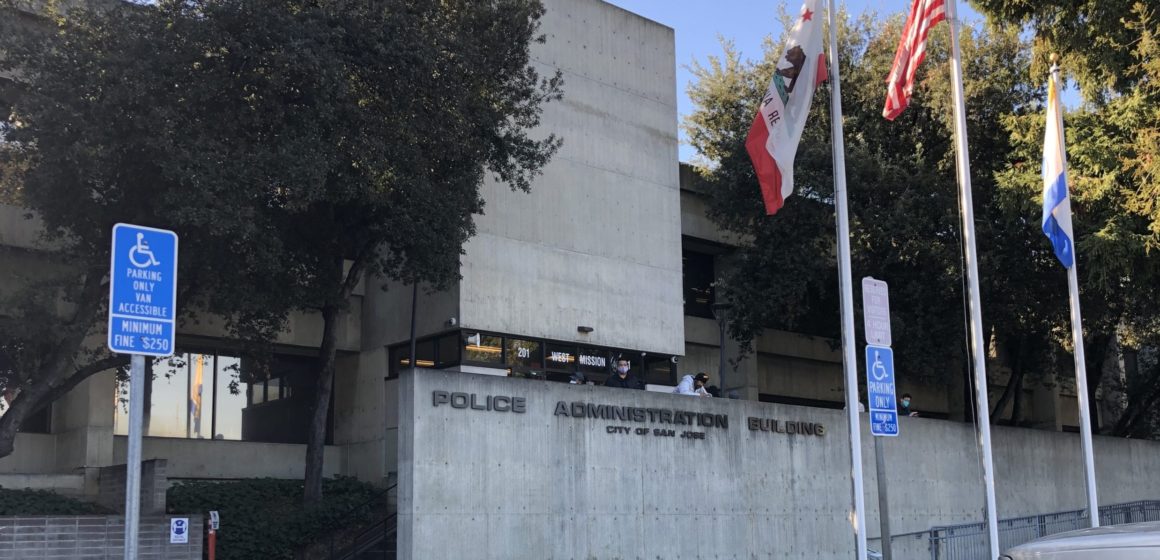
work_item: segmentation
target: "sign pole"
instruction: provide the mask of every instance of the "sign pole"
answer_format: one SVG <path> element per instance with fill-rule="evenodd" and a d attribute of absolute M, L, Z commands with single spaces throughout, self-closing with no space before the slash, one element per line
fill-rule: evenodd
<path fill-rule="evenodd" d="M 882 560 L 892 560 L 892 551 L 891 532 L 889 518 L 888 498 L 883 437 L 879 436 L 872 436 L 875 445 L 876 471 L 878 493 L 881 543 Z"/>
<path fill-rule="evenodd" d="M 107 344 L 111 352 L 131 355 L 128 441 L 126 458 L 125 495 L 124 560 L 136 560 L 138 556 L 142 443 L 146 369 L 144 356 L 167 357 L 174 353 L 177 298 L 176 286 L 178 254 L 178 236 L 172 231 L 130 224 L 119 223 L 113 226 L 110 257 L 109 308 Z"/>
<path fill-rule="evenodd" d="M 128 443 L 126 465 L 124 545 L 124 560 L 137 560 L 137 552 L 140 509 L 140 491 L 143 417 L 144 407 L 143 400 L 145 389 L 144 379 L 145 373 L 145 356 L 134 353 L 131 358 Z"/>

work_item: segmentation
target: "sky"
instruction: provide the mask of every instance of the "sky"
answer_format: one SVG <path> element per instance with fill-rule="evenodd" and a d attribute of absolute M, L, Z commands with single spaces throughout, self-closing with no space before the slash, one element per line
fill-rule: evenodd
<path fill-rule="evenodd" d="M 783 28 L 778 18 L 779 8 L 784 5 L 789 13 L 797 13 L 801 4 L 800 0 L 604 0 L 613 4 L 673 28 L 675 32 L 677 76 L 678 111 L 681 121 L 693 109 L 686 92 L 692 74 L 687 67 L 695 60 L 704 62 L 709 56 L 720 55 L 722 51 L 718 37 L 732 40 L 742 58 L 758 59 L 762 55 L 761 44 L 766 36 L 780 36 Z M 843 2 L 852 14 L 859 15 L 870 10 L 882 17 L 907 12 L 911 0 L 847 0 Z M 982 17 L 964 2 L 959 2 L 959 8 L 964 21 L 983 21 Z M 691 161 L 695 155 L 681 133 L 680 161 Z"/>

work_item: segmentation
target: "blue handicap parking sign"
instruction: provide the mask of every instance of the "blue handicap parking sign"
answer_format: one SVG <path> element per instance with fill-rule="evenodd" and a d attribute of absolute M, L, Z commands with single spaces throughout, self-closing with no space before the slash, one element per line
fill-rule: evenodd
<path fill-rule="evenodd" d="M 112 352 L 163 357 L 173 354 L 175 342 L 176 286 L 178 247 L 178 236 L 171 231 L 126 224 L 116 224 L 113 229 L 110 280 L 108 347 Z"/>
<path fill-rule="evenodd" d="M 871 433 L 876 436 L 897 436 L 899 432 L 899 427 L 896 400 L 896 392 L 892 350 L 888 347 L 867 345 L 866 350 L 867 384 L 869 411 L 871 422 Z"/>

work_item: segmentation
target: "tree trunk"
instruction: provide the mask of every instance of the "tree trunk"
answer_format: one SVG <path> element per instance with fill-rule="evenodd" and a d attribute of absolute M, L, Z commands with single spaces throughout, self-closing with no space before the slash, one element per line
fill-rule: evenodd
<path fill-rule="evenodd" d="M 1003 392 L 990 413 L 990 420 L 992 424 L 997 423 L 1007 405 L 1018 393 L 1021 389 L 1023 370 L 1022 366 L 1023 348 L 1023 341 L 1022 337 L 1018 337 L 1014 342 L 1009 349 L 1008 355 L 1011 359 L 1011 375 Z"/>
<path fill-rule="evenodd" d="M 75 357 L 79 351 L 102 303 L 104 295 L 103 270 L 94 269 L 87 272 L 78 300 L 76 312 L 49 357 L 34 374 L 20 386 L 19 392 L 4 415 L 0 419 L 0 459 L 9 455 L 14 451 L 14 440 L 26 418 L 48 401 L 46 397 L 64 394 L 56 390 L 70 382 L 68 373 L 72 368 Z M 86 368 L 71 371 L 73 375 L 80 374 L 87 377 L 100 371 Z"/>
<path fill-rule="evenodd" d="M 1015 393 L 1010 420 L 1010 426 L 1018 426 L 1022 420 L 1022 408 L 1024 397 L 1022 387 L 1024 376 L 1021 371 L 1018 381 L 1018 386 Z"/>
<path fill-rule="evenodd" d="M 335 370 L 335 361 L 337 341 L 337 328 L 339 320 L 346 314 L 334 305 L 327 305 L 321 310 L 324 325 L 321 345 L 319 351 L 316 376 L 316 390 L 308 434 L 305 471 L 304 494 L 304 502 L 308 504 L 320 501 L 322 497 L 322 487 L 326 428 Z"/>
<path fill-rule="evenodd" d="M 1087 393 L 1092 433 L 1101 434 L 1099 409 L 1096 398 L 1096 392 L 1103 377 L 1103 365 L 1106 359 L 1106 355 L 1111 346 L 1111 335 L 1099 335 L 1092 337 L 1091 343 L 1085 343 L 1085 349 L 1091 353 L 1085 353 L 1086 362 L 1085 366 L 1088 389 Z"/>
<path fill-rule="evenodd" d="M 320 502 L 322 495 L 322 486 L 326 429 L 335 372 L 335 360 L 337 348 L 337 330 L 348 311 L 349 299 L 360 279 L 367 262 L 376 252 L 379 241 L 373 239 L 364 244 L 345 276 L 341 276 L 344 262 L 340 257 L 335 264 L 341 282 L 337 297 L 322 306 L 323 334 L 318 356 L 316 375 L 316 391 L 310 426 L 308 431 L 304 487 L 304 502 L 308 504 Z"/>

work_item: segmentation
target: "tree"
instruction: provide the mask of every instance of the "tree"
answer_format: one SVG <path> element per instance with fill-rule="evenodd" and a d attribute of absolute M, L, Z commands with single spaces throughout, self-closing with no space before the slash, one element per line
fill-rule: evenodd
<path fill-rule="evenodd" d="M 261 346 L 279 332 L 291 310 L 316 312 L 324 324 L 317 362 L 317 391 L 308 443 L 306 500 L 320 498 L 325 421 L 333 381 L 337 334 L 355 284 L 367 274 L 440 288 L 457 279 L 462 243 L 474 232 L 472 216 L 484 209 L 478 187 L 490 175 L 523 191 L 560 144 L 554 136 L 531 137 L 545 102 L 560 96 L 560 75 L 542 79 L 532 67 L 529 54 L 543 9 L 538 0 L 367 3 L 216 0 L 172 1 L 149 6 L 82 11 L 60 20 L 53 49 L 13 48 L 12 67 L 25 68 L 35 96 L 17 108 L 29 146 L 35 143 L 36 165 L 23 185 L 23 199 L 56 230 L 100 252 L 112 220 L 163 223 L 183 234 L 183 285 L 189 236 L 208 238 L 220 261 L 230 262 L 228 275 L 202 274 L 190 299 L 195 308 L 225 315 L 233 337 Z M 85 211 L 85 193 L 97 190 L 116 207 Z M 74 161 L 76 152 L 109 156 L 93 164 Z M 124 203 L 146 198 L 137 189 L 148 189 L 149 208 Z M 45 84 L 82 84 L 75 93 Z M 50 157 L 61 165 L 42 170 Z"/>
<path fill-rule="evenodd" d="M 1035 34 L 1033 78 L 1046 82 L 1049 53 L 1059 52 L 1063 74 L 1074 78 L 1088 103 L 1065 116 L 1071 194 L 1076 232 L 1089 392 L 1095 427 L 1120 436 L 1140 431 L 1130 425 L 1155 416 L 1157 404 L 1150 390 L 1137 389 L 1157 382 L 1152 368 L 1142 367 L 1134 374 L 1142 377 L 1128 382 L 1129 389 L 1112 387 L 1106 360 L 1119 346 L 1131 353 L 1160 344 L 1160 332 L 1153 318 L 1160 312 L 1160 298 L 1155 287 L 1160 278 L 1160 204 L 1160 137 L 1160 86 L 1154 78 L 1160 74 L 1160 48 L 1156 33 L 1157 11 L 1140 2 L 1019 2 L 1000 0 L 983 0 L 979 6 L 993 19 L 1031 26 Z M 1043 135 L 1043 116 L 1036 114 L 1009 117 L 1003 121 L 1011 136 L 1013 149 L 998 177 L 1007 205 L 1037 206 L 1042 187 L 1038 165 Z M 1101 420 L 1097 414 L 1098 390 L 1106 400 L 1122 401 L 1103 408 L 1120 409 L 1118 416 Z M 1059 343 L 1070 351 L 1068 323 L 1059 322 Z"/>
<path fill-rule="evenodd" d="M 893 58 L 901 21 L 854 20 L 838 17 L 851 230 L 854 276 L 870 275 L 889 281 L 896 296 L 892 301 L 894 338 L 908 343 L 897 345 L 896 364 L 910 378 L 944 383 L 962 374 L 967 361 L 964 351 L 962 256 L 954 174 L 947 26 L 938 27 L 933 34 L 911 106 L 892 124 L 880 116 L 885 94 L 883 82 Z M 744 65 L 729 47 L 723 57 L 694 68 L 698 80 L 689 92 L 697 108 L 684 123 L 694 146 L 711 163 L 699 169 L 712 188 L 711 217 L 722 227 L 749 241 L 739 248 L 735 266 L 723 273 L 722 290 L 739 311 L 732 326 L 734 336 L 746 343 L 765 327 L 792 328 L 835 337 L 838 333 L 828 104 L 823 93 L 815 100 L 795 165 L 795 193 L 777 217 L 765 218 L 743 141 L 766 79 L 781 47 L 768 42 L 764 61 Z M 962 36 L 973 175 L 979 241 L 987 330 L 1003 338 L 1019 334 L 1029 324 L 1044 321 L 1034 295 L 1046 263 L 1041 254 L 1029 260 L 1024 250 L 1033 243 L 1034 232 L 1026 230 L 1027 216 L 999 213 L 993 177 L 1010 145 L 1001 116 L 1031 110 L 1042 91 L 1027 80 L 1025 45 L 1012 29 L 967 30 Z"/>

